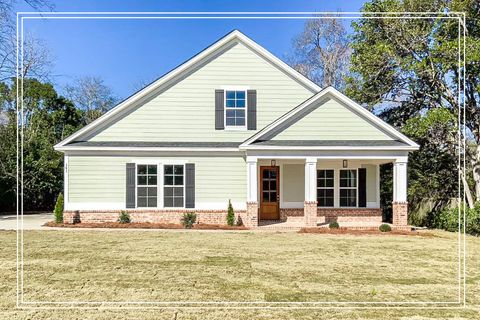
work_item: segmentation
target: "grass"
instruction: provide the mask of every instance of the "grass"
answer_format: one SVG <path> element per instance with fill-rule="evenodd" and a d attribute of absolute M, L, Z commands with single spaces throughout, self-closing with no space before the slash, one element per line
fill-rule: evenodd
<path fill-rule="evenodd" d="M 215 232 L 118 230 L 114 231 L 50 230 L 46 231 L 24 231 L 24 301 L 252 301 L 274 303 L 280 302 L 319 301 L 335 302 L 360 301 L 378 302 L 391 301 L 455 301 L 458 293 L 457 237 L 454 233 L 436 231 L 426 236 L 384 235 L 315 234 L 219 231 Z M 277 309 L 244 310 L 232 309 L 182 309 L 176 314 L 177 319 L 200 318 L 204 319 L 251 318 L 271 319 L 284 318 L 376 319 L 408 317 L 453 318 L 478 316 L 478 309 L 420 309 L 370 309 Z M 0 268 L 0 318 L 5 319 L 139 319 L 173 319 L 175 310 L 154 310 L 14 310 L 15 298 L 15 232 L 1 231 Z M 480 288 L 479 238 L 468 237 L 468 302 L 470 306 L 479 304 Z"/>

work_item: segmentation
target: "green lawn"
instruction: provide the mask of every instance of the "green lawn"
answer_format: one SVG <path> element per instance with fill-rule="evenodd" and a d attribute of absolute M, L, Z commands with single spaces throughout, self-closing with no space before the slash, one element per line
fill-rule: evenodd
<path fill-rule="evenodd" d="M 24 301 L 32 302 L 53 301 L 150 301 L 154 302 L 227 301 L 243 302 L 250 301 L 272 304 L 298 302 L 426 302 L 456 301 L 458 295 L 458 270 L 457 239 L 455 234 L 437 231 L 431 236 L 402 236 L 398 235 L 366 236 L 258 232 L 140 231 L 118 230 L 114 231 L 49 230 L 45 231 L 25 231 L 24 236 Z M 13 310 L 15 299 L 15 232 L 1 231 L 0 240 L 4 245 L 1 249 L 0 318 L 50 319 L 54 315 L 60 319 L 141 319 L 173 318 L 174 310 L 91 310 Z M 180 309 L 177 318 L 223 319 L 228 318 L 290 318 L 327 316 L 332 319 L 378 319 L 413 316 L 437 318 L 474 317 L 479 310 L 441 309 L 389 309 L 331 309 L 273 309 L 248 310 Z M 479 305 L 480 263 L 478 258 L 480 238 L 468 237 L 468 304 Z"/>

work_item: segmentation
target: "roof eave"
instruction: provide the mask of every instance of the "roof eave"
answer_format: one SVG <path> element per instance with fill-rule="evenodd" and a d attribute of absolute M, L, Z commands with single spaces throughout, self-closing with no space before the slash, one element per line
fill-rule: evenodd
<path fill-rule="evenodd" d="M 151 152 L 187 152 L 194 151 L 213 152 L 217 151 L 228 152 L 235 152 L 239 151 L 239 148 L 225 147 L 207 148 L 209 147 L 110 147 L 102 146 L 104 147 L 92 146 L 70 146 L 55 146 L 54 149 L 61 152 L 74 151 L 94 151 L 98 152 L 109 151 L 115 151 L 136 152 L 140 151 Z"/>
<path fill-rule="evenodd" d="M 376 151 L 380 150 L 385 151 L 414 151 L 420 149 L 415 146 L 398 146 L 394 147 L 390 146 L 261 146 L 249 145 L 247 146 L 240 146 L 238 150 L 292 150 L 299 151 L 303 150 L 314 151 L 326 151 L 330 150 L 343 151 L 357 150 L 370 151 Z"/>

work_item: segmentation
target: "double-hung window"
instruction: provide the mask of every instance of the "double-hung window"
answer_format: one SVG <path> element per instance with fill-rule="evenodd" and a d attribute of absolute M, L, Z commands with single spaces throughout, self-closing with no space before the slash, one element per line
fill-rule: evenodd
<path fill-rule="evenodd" d="M 357 170 L 353 169 L 348 170 L 340 170 L 340 184 L 339 188 L 340 198 L 340 207 L 357 207 Z"/>
<path fill-rule="evenodd" d="M 317 198 L 318 206 L 323 207 L 334 207 L 334 170 L 329 170 L 322 169 L 317 171 Z"/>
<path fill-rule="evenodd" d="M 164 165 L 164 207 L 184 207 L 184 164 L 180 165 Z"/>
<path fill-rule="evenodd" d="M 225 121 L 226 127 L 235 128 L 242 128 L 246 126 L 246 91 L 231 91 L 227 90 L 225 93 Z"/>
<path fill-rule="evenodd" d="M 157 207 L 157 165 L 142 165 L 138 164 L 137 167 L 137 207 Z"/>

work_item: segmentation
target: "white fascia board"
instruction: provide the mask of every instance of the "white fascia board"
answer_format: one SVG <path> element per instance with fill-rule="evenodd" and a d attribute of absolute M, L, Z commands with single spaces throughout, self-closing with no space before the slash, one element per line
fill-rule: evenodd
<path fill-rule="evenodd" d="M 250 47 L 269 61 L 302 83 L 314 92 L 318 92 L 322 89 L 310 80 L 289 66 L 252 40 L 239 31 L 235 30 L 216 42 L 209 47 L 167 74 L 122 102 L 97 119 L 55 145 L 55 147 L 62 147 L 90 131 L 97 126 L 105 122 L 112 117 L 120 113 L 144 97 L 157 90 L 177 77 L 206 58 L 211 54 L 233 40 L 238 40 Z"/>
<path fill-rule="evenodd" d="M 265 127 L 265 128 L 242 143 L 239 147 L 242 149 L 248 146 L 258 138 L 266 134 L 311 104 L 314 103 L 329 93 L 346 104 L 366 118 L 395 137 L 408 144 L 411 150 L 419 150 L 419 145 L 370 112 L 349 98 L 332 87 L 327 87 L 312 97 L 307 100 L 297 107 Z"/>
<path fill-rule="evenodd" d="M 240 146 L 240 150 L 296 150 L 312 150 L 316 151 L 333 150 L 371 150 L 404 151 L 413 151 L 419 149 L 412 146 L 400 146 L 396 147 L 384 146 L 263 146 L 249 145 L 247 146 Z"/>
<path fill-rule="evenodd" d="M 55 146 L 54 148 L 55 150 L 64 152 L 71 151 L 116 151 L 135 152 L 139 151 L 152 152 L 177 152 L 175 151 L 184 152 L 238 152 L 240 148 L 209 148 L 175 147 L 104 147 L 92 146 L 90 147 L 86 146 L 80 147 L 82 146 Z"/>

